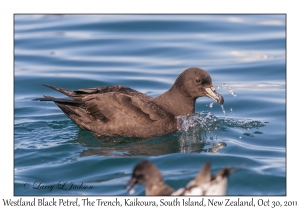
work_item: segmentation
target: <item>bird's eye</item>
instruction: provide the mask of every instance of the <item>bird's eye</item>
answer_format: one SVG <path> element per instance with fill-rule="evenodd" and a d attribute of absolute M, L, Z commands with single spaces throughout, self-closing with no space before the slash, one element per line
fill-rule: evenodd
<path fill-rule="evenodd" d="M 201 80 L 199 79 L 194 80 L 197 82 L 195 83 L 201 83 Z"/>

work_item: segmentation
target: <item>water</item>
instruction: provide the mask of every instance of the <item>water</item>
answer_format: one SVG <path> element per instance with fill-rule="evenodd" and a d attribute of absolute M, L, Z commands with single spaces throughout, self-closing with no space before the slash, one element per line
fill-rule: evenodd
<path fill-rule="evenodd" d="M 286 104 L 285 15 L 15 15 L 14 60 L 14 106 L 14 195 L 129 195 L 124 187 L 130 178 L 132 170 L 137 162 L 147 159 L 155 163 L 161 171 L 166 182 L 174 188 L 180 188 L 189 182 L 206 162 L 211 162 L 213 174 L 226 166 L 237 167 L 244 163 L 243 167 L 229 177 L 227 195 L 286 195 Z M 149 139 L 132 139 L 122 138 L 98 139 L 89 132 L 81 130 L 68 119 L 56 105 L 50 102 L 39 102 L 31 100 L 46 94 L 56 97 L 64 97 L 59 93 L 39 84 L 49 84 L 70 89 L 84 88 L 118 84 L 127 86 L 152 96 L 156 96 L 167 90 L 183 70 L 192 66 L 201 67 L 211 74 L 214 86 L 225 99 L 224 108 L 226 117 L 221 107 L 210 99 L 205 97 L 197 99 L 196 112 L 193 116 L 181 117 L 182 128 L 177 132 Z M 144 195 L 144 187 L 137 186 L 133 195 Z M 68 190 L 60 186 L 69 186 L 84 186 Z M 52 189 L 48 186 L 57 186 Z"/>

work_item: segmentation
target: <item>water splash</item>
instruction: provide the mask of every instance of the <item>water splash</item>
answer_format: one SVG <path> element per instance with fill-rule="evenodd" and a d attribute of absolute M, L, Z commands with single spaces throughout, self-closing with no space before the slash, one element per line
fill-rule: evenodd
<path fill-rule="evenodd" d="M 208 112 L 202 112 L 200 113 L 196 113 L 192 115 L 188 116 L 179 116 L 177 117 L 178 125 L 178 130 L 180 130 L 186 132 L 190 129 L 192 128 L 196 128 L 197 127 L 202 129 L 203 130 L 207 131 L 214 130 L 213 127 L 213 126 L 216 122 L 218 118 L 213 115 L 212 113 Z"/>
<path fill-rule="evenodd" d="M 227 89 L 228 89 L 231 94 L 235 97 L 237 96 L 235 92 L 234 92 L 232 88 L 224 83 L 224 84 L 218 86 L 218 89 L 222 88 Z"/>
<path fill-rule="evenodd" d="M 227 114 L 223 105 L 220 105 L 224 114 L 226 119 L 227 119 Z M 210 108 L 213 108 L 213 103 L 215 102 L 211 102 L 209 105 Z"/>
<path fill-rule="evenodd" d="M 237 138 L 241 139 L 243 135 L 254 137 L 254 135 L 249 135 L 249 130 L 251 129 L 264 127 L 267 122 L 263 122 L 256 120 L 247 119 L 243 120 L 230 119 L 226 118 L 219 118 L 215 116 L 209 112 L 203 112 L 199 113 L 196 113 L 190 116 L 181 116 L 177 117 L 177 122 L 179 138 L 180 150 L 183 153 L 189 153 L 202 151 L 213 152 L 217 152 L 221 149 L 227 146 L 225 142 L 221 142 L 226 139 L 222 139 L 222 133 L 230 129 L 238 130 L 240 129 L 243 133 L 238 133 Z M 215 144 L 212 143 L 213 147 L 207 149 L 203 149 L 207 144 L 211 144 L 212 140 L 217 141 L 222 141 Z M 243 132 L 245 129 L 247 132 Z M 210 140 L 209 142 L 206 140 Z"/>
<path fill-rule="evenodd" d="M 178 116 L 177 118 L 178 126 L 178 130 L 181 131 L 187 132 L 196 128 L 199 129 L 210 132 L 211 131 L 221 130 L 222 131 L 226 130 L 229 128 L 240 128 L 244 130 L 246 130 L 263 127 L 266 125 L 262 122 L 258 120 L 253 120 L 249 119 L 237 120 L 228 118 L 222 119 L 224 118 L 219 118 L 213 115 L 212 113 L 208 112 L 202 112 L 200 113 L 196 113 L 190 116 Z"/>
<path fill-rule="evenodd" d="M 225 110 L 223 105 L 221 105 L 221 107 L 226 119 L 227 119 L 227 114 Z"/>

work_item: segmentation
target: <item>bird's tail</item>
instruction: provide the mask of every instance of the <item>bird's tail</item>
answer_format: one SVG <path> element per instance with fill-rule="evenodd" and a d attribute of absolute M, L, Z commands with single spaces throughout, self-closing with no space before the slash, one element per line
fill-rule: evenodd
<path fill-rule="evenodd" d="M 53 101 L 66 115 L 68 117 L 79 127 L 82 129 L 87 130 L 92 130 L 91 125 L 92 127 L 92 122 L 96 120 L 97 119 L 87 113 L 84 107 L 82 101 L 81 103 L 74 100 L 72 100 L 56 98 L 50 96 L 44 95 L 44 98 L 37 98 L 32 100 L 35 101 Z"/>
<path fill-rule="evenodd" d="M 49 85 L 45 84 L 42 84 L 42 85 L 57 91 L 67 96 L 72 97 L 74 95 L 74 91 L 62 88 Z"/>

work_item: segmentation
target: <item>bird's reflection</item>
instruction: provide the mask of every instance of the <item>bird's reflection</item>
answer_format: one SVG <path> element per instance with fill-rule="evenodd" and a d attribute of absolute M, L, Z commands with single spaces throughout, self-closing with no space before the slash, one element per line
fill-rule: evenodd
<path fill-rule="evenodd" d="M 211 144 L 211 141 L 207 141 L 206 131 L 200 129 L 196 131 L 194 130 L 190 132 L 176 132 L 165 135 L 164 136 L 147 139 L 138 139 L 119 137 L 114 138 L 110 137 L 97 138 L 91 133 L 87 131 L 80 130 L 77 135 L 72 141 L 72 143 L 76 143 L 86 148 L 80 155 L 85 156 L 97 155 L 102 156 L 156 156 L 169 154 L 174 153 L 189 153 L 212 152 L 217 152 L 227 145 L 223 142 L 219 142 Z"/>

